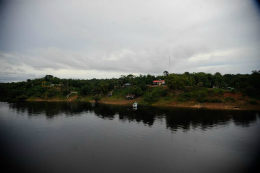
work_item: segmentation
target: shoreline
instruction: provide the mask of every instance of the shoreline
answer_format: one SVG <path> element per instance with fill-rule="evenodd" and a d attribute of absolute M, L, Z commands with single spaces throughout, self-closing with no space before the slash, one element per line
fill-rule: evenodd
<path fill-rule="evenodd" d="M 175 102 L 161 103 L 157 102 L 152 104 L 146 107 L 163 107 L 182 108 L 202 109 L 219 110 L 241 110 L 246 111 L 244 110 L 253 111 L 260 111 L 260 105 L 242 105 L 242 106 L 235 103 L 211 103 L 207 102 L 203 103 L 199 103 L 194 101 L 190 101 L 186 102 Z M 105 100 L 98 101 L 97 103 L 111 105 L 131 106 L 134 102 L 138 102 L 142 99 L 126 100 L 109 100 L 105 99 Z M 55 99 L 49 100 L 38 99 L 34 100 L 35 99 L 29 99 L 31 100 L 26 100 L 26 102 L 86 102 L 93 103 L 96 101 L 92 100 L 78 100 L 74 99 L 66 100 Z"/>

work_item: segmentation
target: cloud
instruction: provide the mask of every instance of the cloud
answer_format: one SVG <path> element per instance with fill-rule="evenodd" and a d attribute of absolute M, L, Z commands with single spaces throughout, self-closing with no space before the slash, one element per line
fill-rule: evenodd
<path fill-rule="evenodd" d="M 2 76 L 15 76 L 19 74 L 21 79 L 25 79 L 31 76 L 39 76 L 47 74 L 59 75 L 63 77 L 94 78 L 118 77 L 122 74 L 136 73 L 161 75 L 163 71 L 169 70 L 169 56 L 171 59 L 170 72 L 181 73 L 186 71 L 193 72 L 204 70 L 211 73 L 219 72 L 240 73 L 249 73 L 253 70 L 259 69 L 260 61 L 260 53 L 258 49 L 260 45 L 260 19 L 259 10 L 252 1 L 236 0 L 205 1 L 199 0 L 175 1 L 168 0 L 162 1 L 152 0 L 148 2 L 140 0 L 127 1 L 117 0 L 106 1 L 100 0 L 82 1 L 30 1 L 5 1 L 1 4 L 0 15 L 0 62 L 0 71 Z"/>

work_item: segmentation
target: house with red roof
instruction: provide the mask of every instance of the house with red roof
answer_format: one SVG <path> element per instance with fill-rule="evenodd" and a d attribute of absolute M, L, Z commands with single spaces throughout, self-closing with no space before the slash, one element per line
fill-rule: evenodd
<path fill-rule="evenodd" d="M 153 80 L 153 85 L 165 85 L 165 80 L 164 80 L 158 79 L 160 80 Z"/>

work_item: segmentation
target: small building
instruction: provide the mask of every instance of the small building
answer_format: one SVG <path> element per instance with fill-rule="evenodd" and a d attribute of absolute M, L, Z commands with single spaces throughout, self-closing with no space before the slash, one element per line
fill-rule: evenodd
<path fill-rule="evenodd" d="M 130 83 L 125 83 L 125 86 L 130 86 Z"/>
<path fill-rule="evenodd" d="M 131 100 L 135 98 L 135 94 L 128 94 L 127 96 L 126 94 L 126 99 L 129 100 Z"/>
<path fill-rule="evenodd" d="M 235 89 L 231 87 L 227 87 L 227 90 L 233 90 Z"/>
<path fill-rule="evenodd" d="M 165 81 L 160 79 L 158 80 L 153 80 L 153 85 L 165 85 Z"/>

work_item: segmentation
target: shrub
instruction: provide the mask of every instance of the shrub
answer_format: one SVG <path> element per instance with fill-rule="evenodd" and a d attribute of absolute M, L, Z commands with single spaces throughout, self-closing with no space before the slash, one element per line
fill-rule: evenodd
<path fill-rule="evenodd" d="M 184 97 L 178 97 L 177 100 L 179 102 L 186 102 L 188 100 Z"/>
<path fill-rule="evenodd" d="M 207 95 L 208 95 L 206 90 L 200 90 L 196 92 L 195 95 L 197 101 L 202 103 L 206 101 L 206 99 Z"/>
<path fill-rule="evenodd" d="M 220 103 L 224 102 L 220 99 L 216 98 L 213 98 L 209 100 L 209 102 L 216 103 Z"/>
<path fill-rule="evenodd" d="M 224 94 L 224 90 L 222 89 L 216 88 L 212 88 L 214 89 L 211 89 L 207 92 L 211 95 L 223 95 Z"/>
<path fill-rule="evenodd" d="M 157 88 L 153 88 L 150 92 L 151 93 L 146 94 L 144 97 L 144 102 L 148 103 L 149 104 L 153 103 L 159 100 L 160 97 L 168 95 L 167 94 L 167 90 L 166 90 L 162 87 L 155 87 Z"/>
<path fill-rule="evenodd" d="M 233 90 L 230 91 L 230 93 L 235 93 L 237 91 L 233 89 Z"/>
<path fill-rule="evenodd" d="M 28 97 L 29 96 L 23 94 L 19 96 L 16 98 L 18 101 L 23 101 L 27 99 Z"/>
<path fill-rule="evenodd" d="M 254 96 L 256 93 L 256 89 L 254 87 L 250 86 L 248 87 L 244 90 L 244 94 L 245 93 L 249 96 Z"/>
<path fill-rule="evenodd" d="M 232 97 L 227 97 L 223 99 L 226 101 L 224 102 L 230 102 L 231 103 L 235 102 L 235 99 Z"/>
<path fill-rule="evenodd" d="M 49 98 L 54 97 L 56 93 L 56 91 L 52 89 L 49 90 L 45 92 L 45 93 L 48 99 Z"/>
<path fill-rule="evenodd" d="M 145 106 L 149 106 L 151 104 L 145 101 L 140 101 L 138 104 L 138 106 L 142 106 L 141 107 Z"/>
<path fill-rule="evenodd" d="M 95 95 L 91 98 L 94 98 L 92 99 L 96 101 L 95 102 L 99 101 L 100 100 L 100 96 L 99 95 Z"/>
<path fill-rule="evenodd" d="M 128 94 L 136 94 L 134 95 L 139 96 L 143 95 L 144 92 L 143 91 L 140 87 L 132 86 L 134 87 L 129 87 L 124 90 L 123 92 L 123 96 L 126 96 Z"/>
<path fill-rule="evenodd" d="M 181 102 L 185 102 L 190 100 L 191 98 L 191 93 L 184 93 L 180 95 L 177 99 L 177 101 Z"/>
<path fill-rule="evenodd" d="M 151 95 L 155 97 L 159 97 L 158 98 L 162 96 L 166 96 L 167 94 L 167 90 L 166 90 L 162 87 L 158 87 L 154 88 L 151 92 Z"/>
<path fill-rule="evenodd" d="M 164 97 L 167 95 L 167 91 L 168 90 L 164 89 L 161 94 L 162 94 L 163 98 Z"/>
<path fill-rule="evenodd" d="M 249 104 L 254 105 L 258 105 L 258 102 L 254 100 L 249 100 Z"/>
<path fill-rule="evenodd" d="M 66 96 L 70 93 L 69 90 L 65 89 L 67 90 L 63 90 L 62 93 L 63 96 Z"/>

